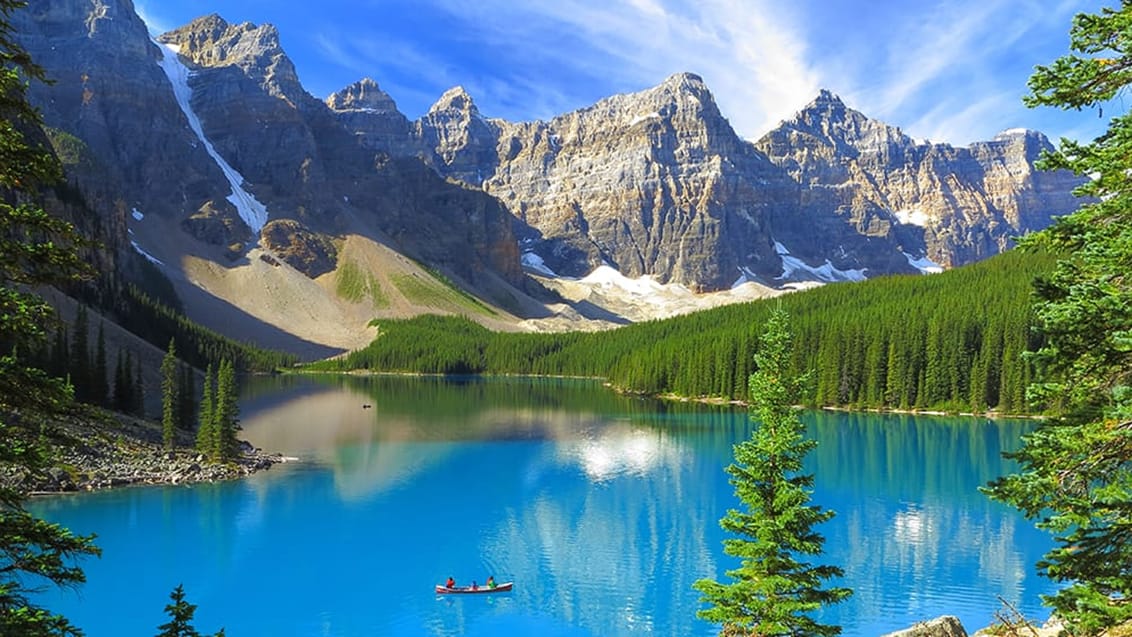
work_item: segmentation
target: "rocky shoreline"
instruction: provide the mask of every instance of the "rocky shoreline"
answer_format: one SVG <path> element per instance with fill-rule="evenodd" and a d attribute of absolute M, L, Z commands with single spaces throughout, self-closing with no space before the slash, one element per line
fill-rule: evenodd
<path fill-rule="evenodd" d="M 89 491 L 133 485 L 171 485 L 214 482 L 241 478 L 270 468 L 276 464 L 296 460 L 278 454 L 268 453 L 242 441 L 239 457 L 229 463 L 211 463 L 192 447 L 193 437 L 191 432 L 178 432 L 175 449 L 170 450 L 163 447 L 160 424 L 116 413 L 98 412 L 72 417 L 56 424 L 67 441 L 60 446 L 56 465 L 40 475 L 33 475 L 18 467 L 0 467 L 0 482 L 33 496 Z"/>

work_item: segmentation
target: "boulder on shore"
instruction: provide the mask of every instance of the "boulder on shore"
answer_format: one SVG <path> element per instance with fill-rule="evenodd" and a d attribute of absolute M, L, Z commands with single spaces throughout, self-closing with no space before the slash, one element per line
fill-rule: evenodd
<path fill-rule="evenodd" d="M 881 637 L 969 637 L 960 620 L 954 616 L 943 616 L 926 622 L 917 623 L 914 627 L 884 635 Z"/>

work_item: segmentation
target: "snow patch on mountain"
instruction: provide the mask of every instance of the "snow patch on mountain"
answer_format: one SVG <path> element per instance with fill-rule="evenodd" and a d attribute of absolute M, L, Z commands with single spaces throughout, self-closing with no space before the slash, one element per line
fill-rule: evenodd
<path fill-rule="evenodd" d="M 842 270 L 838 269 L 827 259 L 823 265 L 816 267 L 807 264 L 799 258 L 792 256 L 788 250 L 782 243 L 774 241 L 775 248 L 782 261 L 783 269 L 783 274 L 775 278 L 784 281 L 815 280 L 823 282 L 862 281 L 867 278 L 864 269 L 856 269 Z"/>
<path fill-rule="evenodd" d="M 142 256 L 155 265 L 160 266 L 164 266 L 164 263 L 144 250 L 135 240 L 131 239 L 130 242 L 131 246 Z"/>
<path fill-rule="evenodd" d="M 578 308 L 586 307 L 599 310 L 597 315 L 587 318 L 566 303 L 550 307 L 557 313 L 548 319 L 533 319 L 521 322 L 523 326 L 534 331 L 560 330 L 562 325 L 570 325 L 570 329 L 579 330 L 606 329 L 624 323 L 665 318 L 725 305 L 773 296 L 786 292 L 785 288 L 775 289 L 754 281 L 746 281 L 732 289 L 700 294 L 693 293 L 687 286 L 675 283 L 661 284 L 648 275 L 633 279 L 627 277 L 610 265 L 604 264 L 582 278 L 544 275 L 528 268 L 548 288 L 556 291 L 569 302 L 579 303 Z M 528 252 L 530 263 L 541 263 L 541 259 Z"/>
<path fill-rule="evenodd" d="M 900 210 L 893 213 L 901 224 L 914 225 L 922 227 L 928 227 L 930 219 L 927 214 L 923 210 L 916 208 L 917 209 Z"/>
<path fill-rule="evenodd" d="M 914 257 L 908 253 L 903 253 L 910 265 L 925 274 L 938 273 L 942 272 L 944 268 L 930 259 L 926 255 L 919 258 Z"/>
<path fill-rule="evenodd" d="M 522 266 L 544 276 L 553 277 L 559 276 L 553 270 L 546 266 L 544 260 L 537 254 L 532 251 L 524 252 L 521 256 L 521 262 Z"/>
<path fill-rule="evenodd" d="M 162 50 L 163 55 L 159 63 L 170 82 L 177 102 L 186 117 L 191 128 L 225 176 L 233 191 L 226 199 L 236 207 L 240 217 L 257 236 L 267 221 L 268 213 L 266 207 L 243 188 L 244 179 L 216 150 L 204 134 L 201 122 L 191 107 L 192 91 L 188 83 L 191 72 L 178 58 L 180 46 L 173 44 L 163 44 L 155 42 Z"/>
<path fill-rule="evenodd" d="M 639 115 L 635 117 L 629 121 L 627 126 L 630 127 L 642 122 L 654 119 L 659 121 L 661 118 L 660 114 L 654 111 L 650 113 Z"/>
<path fill-rule="evenodd" d="M 684 286 L 676 284 L 662 284 L 647 275 L 634 279 L 627 278 L 619 271 L 608 265 L 602 265 L 580 280 L 581 283 L 600 287 L 614 287 L 639 297 L 655 298 L 661 295 L 690 295 L 694 294 Z"/>

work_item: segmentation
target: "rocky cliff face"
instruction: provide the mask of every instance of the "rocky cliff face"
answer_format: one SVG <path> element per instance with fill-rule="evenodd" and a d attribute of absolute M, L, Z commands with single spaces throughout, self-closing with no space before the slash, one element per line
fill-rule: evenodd
<path fill-rule="evenodd" d="M 1042 150 L 1053 148 L 1044 136 L 1034 131 L 1012 131 L 966 148 L 915 142 L 897 128 L 881 123 L 847 107 L 838 97 L 823 91 L 815 101 L 755 144 L 798 183 L 803 193 L 794 219 L 780 219 L 776 225 L 793 252 L 816 260 L 833 246 L 844 245 L 849 255 L 864 264 L 883 255 L 878 246 L 888 246 L 917 258 L 926 256 L 943 267 L 953 267 L 981 259 L 1008 249 L 1013 237 L 1048 225 L 1052 216 L 1071 212 L 1078 204 L 1069 192 L 1080 180 L 1067 173 L 1039 173 L 1032 166 Z M 846 236 L 857 241 L 842 242 Z"/>
<path fill-rule="evenodd" d="M 417 126 L 426 147 L 435 151 L 437 169 L 444 175 L 481 188 L 501 201 L 527 228 L 525 247 L 538 253 L 548 267 L 563 275 L 579 276 L 606 262 L 628 276 L 652 275 L 662 282 L 679 282 L 697 290 L 729 287 L 745 270 L 777 271 L 778 261 L 768 231 L 773 212 L 797 198 L 797 188 L 758 151 L 737 137 L 698 76 L 682 73 L 643 93 L 611 97 L 590 107 L 543 122 L 515 123 L 483 119 L 463 91 L 449 92 Z"/>
<path fill-rule="evenodd" d="M 35 2 L 11 15 L 17 37 L 54 81 L 51 85 L 32 83 L 29 98 L 42 112 L 47 126 L 74 135 L 86 149 L 89 168 L 78 173 L 79 185 L 91 200 L 117 199 L 126 210 L 134 209 L 161 215 L 189 215 L 202 207 L 223 205 L 223 196 L 213 199 L 213 184 L 224 178 L 188 128 L 158 62 L 162 55 L 150 40 L 144 23 L 137 17 L 129 0 Z"/>
<path fill-rule="evenodd" d="M 496 147 L 500 132 L 500 123 L 486 120 L 481 114 L 471 98 L 463 88 L 458 86 L 444 93 L 422 118 L 413 124 L 413 141 L 420 157 L 442 175 L 458 180 L 474 188 L 480 188 L 485 178 L 493 174 L 499 161 L 497 156 Z"/>
<path fill-rule="evenodd" d="M 400 147 L 402 154 L 419 154 L 443 176 L 484 190 L 500 200 L 521 223 L 524 246 L 558 274 L 579 276 L 606 262 L 632 277 L 645 274 L 700 290 L 726 289 L 740 277 L 771 283 L 800 278 L 837 280 L 963 265 L 1008 249 L 1014 236 L 1048 225 L 1052 215 L 1066 214 L 1078 205 L 1070 193 L 1079 180 L 1066 173 L 1037 173 L 1032 164 L 1049 143 L 1039 132 L 1014 131 L 964 149 L 916 142 L 896 128 L 868 118 L 825 90 L 792 119 L 754 144 L 738 139 L 699 76 L 679 73 L 649 91 L 612 97 L 584 109 L 543 122 L 512 123 L 484 118 L 462 88 L 450 91 L 414 127 L 414 142 Z"/>
<path fill-rule="evenodd" d="M 366 149 L 388 153 L 414 154 L 407 146 L 411 138 L 409 121 L 398 109 L 393 99 L 379 87 L 377 82 L 369 78 L 365 78 L 331 95 L 325 102 L 345 128 L 355 134 L 358 142 Z"/>
<path fill-rule="evenodd" d="M 37 86 L 31 99 L 42 109 L 47 124 L 72 134 L 87 145 L 96 161 L 110 170 L 113 187 L 128 208 L 174 220 L 190 240 L 223 246 L 234 260 L 267 229 L 272 231 L 264 246 L 313 278 L 333 267 L 332 239 L 351 232 L 389 241 L 402 252 L 455 275 L 471 285 L 487 274 L 521 286 L 523 277 L 509 215 L 491 197 L 443 181 L 423 164 L 392 166 L 386 153 L 374 152 L 386 141 L 356 137 L 340 120 L 344 113 L 388 116 L 385 139 L 400 148 L 406 145 L 407 123 L 380 89 L 363 82 L 340 94 L 330 107 L 304 90 L 273 25 L 230 24 L 213 14 L 151 40 L 129 0 L 52 0 L 14 14 L 19 39 L 57 82 L 49 87 Z M 186 69 L 181 105 L 167 56 L 174 56 Z M 240 210 L 251 201 L 265 209 L 265 218 L 253 223 Z"/>

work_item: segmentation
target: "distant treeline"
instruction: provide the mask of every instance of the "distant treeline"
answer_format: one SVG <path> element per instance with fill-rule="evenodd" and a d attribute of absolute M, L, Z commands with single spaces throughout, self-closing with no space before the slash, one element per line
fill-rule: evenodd
<path fill-rule="evenodd" d="M 119 324 L 137 336 L 162 349 L 166 349 L 171 339 L 175 341 L 179 357 L 193 367 L 203 370 L 209 365 L 219 365 L 222 360 L 230 361 L 237 372 L 269 372 L 279 368 L 291 366 L 299 360 L 295 355 L 263 348 L 244 342 L 237 341 L 193 322 L 178 310 L 152 297 L 134 285 L 128 285 L 123 293 L 114 300 L 112 311 Z"/>
<path fill-rule="evenodd" d="M 120 325 L 153 345 L 167 349 L 170 343 L 176 343 L 179 360 L 176 381 L 180 388 L 176 409 L 179 427 L 192 430 L 196 416 L 196 390 L 193 368 L 203 369 L 224 361 L 238 361 L 232 368 L 245 372 L 267 372 L 292 365 L 299 359 L 293 355 L 264 349 L 230 339 L 197 324 L 163 303 L 155 301 L 133 286 L 115 302 L 115 318 Z M 94 343 L 89 339 L 90 321 L 87 306 L 80 303 L 75 319 L 69 328 L 59 322 L 54 332 L 27 353 L 29 363 L 55 377 L 68 379 L 78 402 L 93 404 L 140 416 L 144 414 L 144 399 L 148 392 L 161 389 L 144 386 L 141 359 L 128 348 L 119 346 L 115 352 L 108 351 L 104 323 L 99 322 Z"/>
<path fill-rule="evenodd" d="M 492 332 L 464 318 L 427 316 L 401 321 L 379 321 L 380 335 L 367 347 L 341 358 L 312 364 L 311 368 L 338 371 L 360 369 L 399 372 L 451 374 L 482 373 L 594 376 L 604 378 L 623 391 L 745 401 L 758 335 L 769 310 L 779 302 L 790 313 L 795 339 L 796 370 L 813 370 L 809 403 L 819 406 L 1023 413 L 1029 411 L 1024 399 L 1032 371 L 1021 353 L 1038 345 L 1032 334 L 1031 297 L 1034 279 L 1052 268 L 1052 256 L 1013 251 L 982 262 L 931 276 L 891 276 L 858 283 L 829 285 L 772 299 L 714 309 L 669 319 L 639 323 L 599 333 L 523 334 Z"/>

